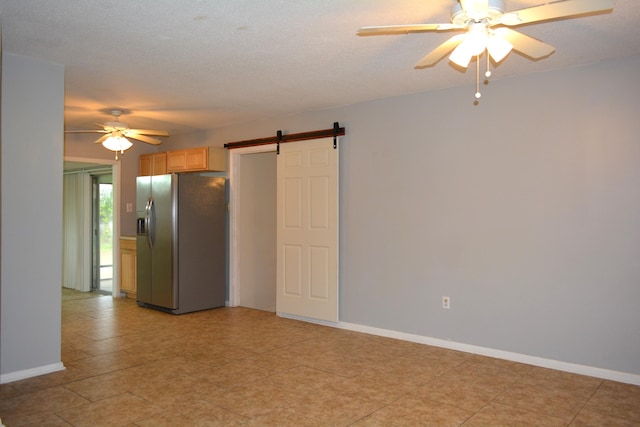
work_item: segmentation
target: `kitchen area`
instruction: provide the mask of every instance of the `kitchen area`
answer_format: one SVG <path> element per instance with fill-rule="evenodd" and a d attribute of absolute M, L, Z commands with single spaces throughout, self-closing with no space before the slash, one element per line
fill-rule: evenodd
<path fill-rule="evenodd" d="M 226 196 L 226 150 L 222 148 L 200 147 L 140 155 L 136 180 L 136 234 L 120 236 L 120 292 L 122 296 L 134 299 L 142 306 L 178 314 L 226 305 L 226 219 L 227 215 Z M 124 208 L 128 211 L 133 207 L 128 205 Z"/>

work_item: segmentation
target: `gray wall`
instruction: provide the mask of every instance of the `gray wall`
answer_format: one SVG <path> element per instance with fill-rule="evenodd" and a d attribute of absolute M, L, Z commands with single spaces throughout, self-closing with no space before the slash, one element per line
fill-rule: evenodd
<path fill-rule="evenodd" d="M 211 145 L 272 135 L 279 129 L 290 133 L 329 128 L 337 120 L 348 130 L 341 143 L 340 228 L 340 321 L 358 324 L 640 375 L 640 261 L 640 121 L 638 117 L 640 58 L 635 58 L 491 82 L 484 90 L 481 104 L 473 106 L 473 81 L 464 87 L 401 97 L 233 127 L 210 132 Z M 451 310 L 441 309 L 441 296 L 451 296 Z M 429 70 L 417 71 L 429 79 Z"/>
<path fill-rule="evenodd" d="M 640 375 L 640 261 L 640 121 L 637 117 L 637 101 L 640 97 L 640 57 L 564 70 L 494 81 L 484 88 L 480 105 L 473 106 L 473 75 L 468 86 L 395 98 L 210 131 L 206 137 L 170 137 L 165 149 L 202 145 L 222 146 L 226 142 L 274 135 L 280 129 L 290 133 L 329 128 L 335 120 L 348 129 L 340 144 L 341 180 L 340 317 L 341 321 Z M 441 296 L 451 296 L 452 309 L 441 309 Z M 430 70 L 420 70 L 425 79 Z"/>
<path fill-rule="evenodd" d="M 4 53 L 2 65 L 2 162 L 1 166 L 2 238 L 0 290 L 1 294 L 0 373 L 4 376 L 22 371 L 60 368 L 61 316 L 61 297 L 62 185 L 64 72 L 62 65 Z"/>

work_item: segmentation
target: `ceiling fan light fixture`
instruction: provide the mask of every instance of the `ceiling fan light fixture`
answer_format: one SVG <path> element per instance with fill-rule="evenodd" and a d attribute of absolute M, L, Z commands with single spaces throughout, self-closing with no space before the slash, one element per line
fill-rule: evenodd
<path fill-rule="evenodd" d="M 464 68 L 467 67 L 472 57 L 480 55 L 486 50 L 488 41 L 488 33 L 486 24 L 482 23 L 473 23 L 469 25 L 469 30 L 464 39 L 454 50 L 450 56 L 449 59 L 456 64 Z"/>
<path fill-rule="evenodd" d="M 555 51 L 554 47 L 527 35 L 506 27 L 574 17 L 613 10 L 616 0 L 549 0 L 543 4 L 505 13 L 505 0 L 455 0 L 451 13 L 451 24 L 431 23 L 367 27 L 359 28 L 358 35 L 406 34 L 416 32 L 422 32 L 456 30 L 467 30 L 466 33 L 451 37 L 434 49 L 415 65 L 416 69 L 432 67 L 449 53 L 449 61 L 462 68 L 467 68 L 473 56 L 477 57 L 476 88 L 476 98 L 480 97 L 480 75 L 479 71 L 480 57 L 486 53 L 487 70 L 484 74 L 487 78 L 491 76 L 490 66 L 492 61 L 500 62 L 513 50 L 535 60 L 546 58 Z"/>
<path fill-rule="evenodd" d="M 112 135 L 104 141 L 102 143 L 103 146 L 109 150 L 116 152 L 120 152 L 122 153 L 127 150 L 131 148 L 133 144 L 127 139 L 123 136 L 119 135 Z"/>

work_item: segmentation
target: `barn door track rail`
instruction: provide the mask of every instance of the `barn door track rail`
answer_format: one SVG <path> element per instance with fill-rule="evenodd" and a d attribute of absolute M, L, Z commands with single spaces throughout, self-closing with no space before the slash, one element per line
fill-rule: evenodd
<path fill-rule="evenodd" d="M 338 136 L 345 136 L 345 127 L 340 127 L 339 122 L 334 122 L 333 127 L 329 129 L 290 134 L 285 134 L 280 130 L 278 130 L 275 136 L 225 143 L 224 147 L 228 149 L 242 148 L 247 147 L 273 144 L 277 144 L 277 151 L 279 154 L 279 147 L 280 143 L 285 143 L 305 140 L 309 140 L 333 137 L 334 139 L 334 149 L 337 148 L 337 144 Z"/>

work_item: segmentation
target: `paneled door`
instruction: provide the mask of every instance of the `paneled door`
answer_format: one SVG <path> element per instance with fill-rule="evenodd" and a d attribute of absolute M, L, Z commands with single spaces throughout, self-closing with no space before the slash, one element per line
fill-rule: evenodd
<path fill-rule="evenodd" d="M 277 162 L 277 284 L 276 311 L 280 313 L 333 322 L 338 322 L 338 149 L 334 149 L 332 137 L 281 144 Z"/>

